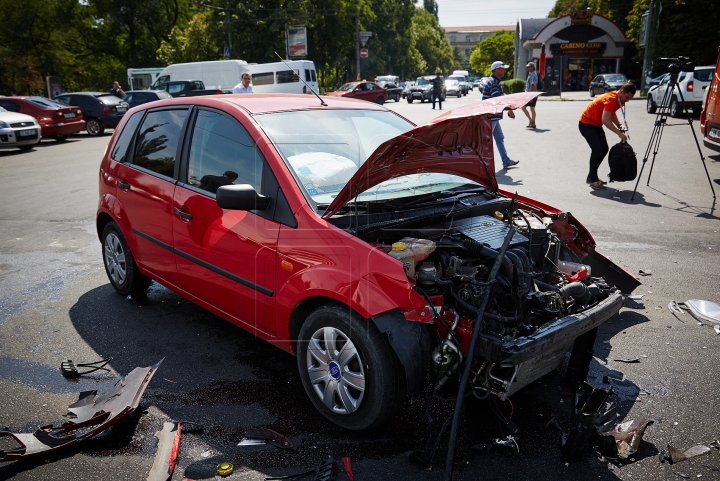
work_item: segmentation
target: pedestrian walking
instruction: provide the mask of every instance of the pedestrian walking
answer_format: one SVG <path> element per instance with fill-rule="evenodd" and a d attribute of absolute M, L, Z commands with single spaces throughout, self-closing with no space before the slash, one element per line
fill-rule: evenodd
<path fill-rule="evenodd" d="M 113 83 L 113 87 L 109 90 L 109 93 L 119 98 L 123 98 L 126 94 L 122 88 L 121 87 L 118 81 L 114 81 Z"/>
<path fill-rule="evenodd" d="M 525 66 L 528 72 L 525 92 L 536 92 L 538 89 L 538 75 L 535 69 L 535 63 L 531 61 Z M 522 108 L 524 114 L 528 117 L 529 121 L 527 128 L 535 129 L 536 111 L 535 109 L 537 101 L 537 97 Z M 527 112 L 529 108 L 530 112 Z"/>
<path fill-rule="evenodd" d="M 482 87 L 482 100 L 504 95 L 500 80 L 504 77 L 509 66 L 500 61 L 495 61 L 491 66 L 492 74 Z M 504 169 L 517 165 L 519 161 L 510 159 L 504 145 L 504 137 L 500 123 L 502 118 L 502 113 L 492 117 L 492 125 L 493 137 L 502 161 Z M 507 115 L 512 119 L 515 118 L 514 112 L 510 110 Z"/>
<path fill-rule="evenodd" d="M 586 107 L 579 120 L 579 130 L 592 150 L 589 163 L 589 171 L 586 181 L 593 189 L 606 190 L 605 183 L 598 178 L 598 169 L 609 150 L 603 126 L 618 135 L 622 142 L 627 142 L 627 137 L 625 133 L 627 126 L 625 119 L 625 104 L 636 94 L 636 87 L 631 83 L 627 83 L 618 90 L 607 93 L 597 98 Z M 623 114 L 623 124 L 618 120 L 617 113 L 618 109 Z"/>
<path fill-rule="evenodd" d="M 251 74 L 248 72 L 244 72 L 241 77 L 241 82 L 234 87 L 232 92 L 235 94 L 242 94 L 253 93 L 251 82 Z"/>
<path fill-rule="evenodd" d="M 436 72 L 436 77 L 432 81 L 433 86 L 432 95 L 432 109 L 435 109 L 436 98 L 439 104 L 439 109 L 442 109 L 442 92 L 444 84 L 444 81 L 440 74 L 440 72 Z"/>

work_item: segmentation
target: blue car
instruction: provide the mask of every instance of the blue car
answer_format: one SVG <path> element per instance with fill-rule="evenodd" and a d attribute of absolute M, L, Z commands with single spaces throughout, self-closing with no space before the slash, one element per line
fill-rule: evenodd
<path fill-rule="evenodd" d="M 170 94 L 163 90 L 135 90 L 126 92 L 126 94 L 123 98 L 130 106 L 131 108 L 150 102 L 173 97 Z"/>

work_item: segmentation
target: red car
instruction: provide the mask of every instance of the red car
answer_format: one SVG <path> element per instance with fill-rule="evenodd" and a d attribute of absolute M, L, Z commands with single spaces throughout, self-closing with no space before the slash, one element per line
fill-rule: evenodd
<path fill-rule="evenodd" d="M 81 111 L 78 107 L 68 106 L 47 98 L 31 96 L 27 97 L 14 96 L 0 98 L 0 105 L 8 111 L 17 112 L 29 115 L 35 118 L 41 127 L 42 137 L 53 137 L 60 142 L 65 141 L 69 135 L 85 130 L 85 122 Z"/>
<path fill-rule="evenodd" d="M 464 106 L 418 127 L 384 107 L 342 99 L 318 99 L 305 95 L 234 95 L 169 99 L 142 105 L 129 111 L 115 131 L 100 165 L 100 199 L 96 222 L 108 278 L 119 295 L 141 295 L 153 279 L 208 310 L 297 356 L 300 378 L 312 403 L 324 417 L 347 429 L 365 429 L 382 423 L 402 406 L 408 393 L 420 393 L 429 369 L 434 391 L 450 399 L 466 361 L 476 368 L 470 388 L 476 395 L 505 397 L 558 367 L 570 351 L 568 372 L 585 379 L 598 326 L 619 311 L 626 293 L 638 285 L 637 279 L 595 251 L 592 236 L 570 213 L 497 189 L 489 114 L 525 105 L 537 93 L 521 93 Z M 477 331 L 476 357 L 467 360 L 471 335 Z"/>
<path fill-rule="evenodd" d="M 359 82 L 350 82 L 345 84 L 336 91 L 325 94 L 332 97 L 345 97 L 369 101 L 381 105 L 385 103 L 388 99 L 387 89 L 374 82 L 364 81 Z"/>

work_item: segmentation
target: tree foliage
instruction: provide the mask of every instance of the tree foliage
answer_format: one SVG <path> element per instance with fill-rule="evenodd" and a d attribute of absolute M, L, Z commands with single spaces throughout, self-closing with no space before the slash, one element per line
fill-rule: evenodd
<path fill-rule="evenodd" d="M 198 13 L 191 20 L 187 28 L 182 29 L 175 25 L 171 31 L 170 37 L 167 41 L 163 40 L 157 52 L 157 60 L 164 65 L 176 63 L 193 62 L 209 60 L 220 60 L 222 56 L 221 52 L 210 32 L 209 24 L 205 13 Z"/>
<path fill-rule="evenodd" d="M 473 49 L 470 56 L 470 66 L 477 72 L 488 77 L 491 73 L 490 67 L 493 62 L 499 60 L 510 66 L 507 72 L 508 78 L 511 78 L 513 70 L 514 54 L 514 32 L 510 31 L 498 31 L 477 44 Z"/>

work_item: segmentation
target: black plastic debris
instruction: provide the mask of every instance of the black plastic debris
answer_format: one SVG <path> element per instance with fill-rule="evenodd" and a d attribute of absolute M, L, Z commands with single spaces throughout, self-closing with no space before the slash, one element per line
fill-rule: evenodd
<path fill-rule="evenodd" d="M 566 461 L 571 461 L 577 459 L 584 451 L 588 443 L 589 438 L 594 431 L 597 418 L 608 397 L 612 391 L 612 387 L 607 390 L 592 387 L 587 382 L 583 382 L 580 388 L 581 394 L 576 405 L 577 413 L 574 418 L 565 443 L 562 447 L 562 454 Z"/>
<path fill-rule="evenodd" d="M 650 270 L 646 270 L 640 269 L 639 272 L 640 275 L 643 276 L 648 276 L 652 275 L 652 271 Z"/>
<path fill-rule="evenodd" d="M 714 472 L 720 471 L 720 469 L 712 465 L 701 464 L 701 466 L 705 467 L 706 468 L 711 470 L 712 471 L 716 471 Z"/>
<path fill-rule="evenodd" d="M 519 455 L 519 446 L 515 437 L 511 435 L 507 435 L 505 438 L 495 438 L 491 444 L 476 444 L 472 449 L 476 452 L 483 455 L 503 456 L 506 455 Z"/>
<path fill-rule="evenodd" d="M 140 403 L 143 393 L 163 360 L 154 365 L 143 368 L 137 367 L 123 379 L 118 380 L 112 389 L 105 393 L 98 395 L 96 390 L 80 392 L 78 401 L 68 407 L 72 419 L 63 422 L 57 426 L 51 424 L 43 426 L 32 433 L 13 433 L 6 430 L 0 431 L 0 437 L 12 438 L 18 443 L 18 447 L 7 451 L 0 451 L 0 461 L 8 461 L 56 451 L 71 446 L 98 434 L 135 411 Z"/>
<path fill-rule="evenodd" d="M 672 464 L 684 461 L 688 459 L 702 455 L 707 453 L 711 451 L 711 449 L 704 445 L 697 445 L 683 451 L 673 446 L 668 444 L 667 447 L 667 454 L 666 459 Z"/>
<path fill-rule="evenodd" d="M 626 363 L 638 363 L 640 362 L 640 358 L 638 357 L 633 357 L 635 358 L 618 359 L 614 359 L 614 361 L 616 361 Z"/>
<path fill-rule="evenodd" d="M 72 360 L 63 361 L 61 364 L 60 369 L 63 376 L 70 379 L 77 378 L 83 375 L 91 373 L 99 370 L 110 371 L 110 370 L 104 367 L 113 360 L 113 358 L 109 358 L 89 363 L 79 363 L 75 365 Z M 80 372 L 76 367 L 87 367 L 91 369 Z"/>
<path fill-rule="evenodd" d="M 265 477 L 265 481 L 281 480 L 298 478 L 310 475 L 315 474 L 313 481 L 335 481 L 337 477 L 337 468 L 336 464 L 332 458 L 328 458 L 316 469 L 300 473 L 290 475 L 275 477 Z"/>
<path fill-rule="evenodd" d="M 690 476 L 684 473 L 676 471 L 673 471 L 674 474 L 681 477 L 686 479 L 690 479 Z"/>
<path fill-rule="evenodd" d="M 182 427 L 182 423 L 165 422 L 162 429 L 154 434 L 158 439 L 158 446 L 156 455 L 153 465 L 147 478 L 147 481 L 167 481 L 171 479 L 175 468 L 177 457 L 179 452 Z"/>
<path fill-rule="evenodd" d="M 251 428 L 246 430 L 245 435 L 238 444 L 238 446 L 252 446 L 268 444 L 278 448 L 291 450 L 295 449 L 294 445 L 284 436 L 268 428 Z"/>

